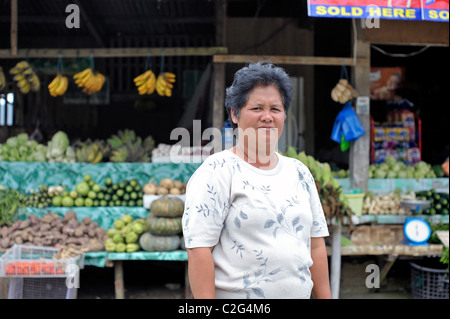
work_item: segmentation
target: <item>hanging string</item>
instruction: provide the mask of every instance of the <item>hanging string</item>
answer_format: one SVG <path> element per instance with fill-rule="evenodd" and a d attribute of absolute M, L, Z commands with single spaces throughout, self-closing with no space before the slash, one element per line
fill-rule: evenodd
<path fill-rule="evenodd" d="M 161 61 L 160 74 L 162 74 L 164 70 L 164 51 L 163 49 L 162 54 Z"/>
<path fill-rule="evenodd" d="M 89 58 L 89 62 L 90 68 L 93 70 L 91 71 L 95 71 L 94 64 L 94 55 L 92 51 Z"/>
<path fill-rule="evenodd" d="M 341 69 L 341 73 L 340 78 L 343 79 L 347 79 L 345 80 L 349 81 L 349 79 L 346 66 L 343 64 L 342 63 Z"/>
<path fill-rule="evenodd" d="M 57 73 L 61 73 L 62 71 L 63 66 L 62 61 L 62 53 L 59 53 L 58 56 L 57 64 L 56 69 Z"/>
<path fill-rule="evenodd" d="M 151 70 L 151 59 L 150 50 L 148 50 L 147 58 L 146 63 L 145 70 Z"/>

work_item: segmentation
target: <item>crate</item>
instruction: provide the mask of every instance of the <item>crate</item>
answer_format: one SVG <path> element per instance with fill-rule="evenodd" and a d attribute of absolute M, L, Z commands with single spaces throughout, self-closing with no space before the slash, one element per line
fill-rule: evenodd
<path fill-rule="evenodd" d="M 411 270 L 411 287 L 412 297 L 415 299 L 449 299 L 449 271 L 442 269 L 435 269 L 426 267 L 422 267 L 414 263 L 410 262 Z"/>
<path fill-rule="evenodd" d="M 74 265 L 81 269 L 84 263 L 84 255 L 81 255 L 66 259 L 51 259 L 60 249 L 53 247 L 49 247 L 25 245 L 19 245 L 15 244 L 0 257 L 0 277 L 36 277 L 40 278 L 45 277 L 66 277 L 73 270 L 68 265 Z"/>
<path fill-rule="evenodd" d="M 0 277 L 6 277 L 10 278 L 8 297 L 10 299 L 76 299 L 79 282 L 79 270 L 83 268 L 84 262 L 84 255 L 79 255 L 71 258 L 63 259 L 51 259 L 60 249 L 53 247 L 47 247 L 23 245 L 14 245 L 0 257 Z"/>
<path fill-rule="evenodd" d="M 363 202 L 365 194 L 363 193 L 359 193 L 361 194 L 344 194 L 344 196 L 347 200 L 350 208 L 355 215 L 356 216 L 361 216 L 363 207 Z"/>

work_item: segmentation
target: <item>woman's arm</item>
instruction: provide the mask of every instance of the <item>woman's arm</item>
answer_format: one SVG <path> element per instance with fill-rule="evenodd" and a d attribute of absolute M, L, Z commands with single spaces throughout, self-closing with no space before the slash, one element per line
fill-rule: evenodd
<path fill-rule="evenodd" d="M 331 299 L 331 292 L 329 279 L 328 262 L 327 253 L 324 238 L 320 237 L 311 237 L 311 256 L 313 261 L 313 265 L 310 268 L 311 275 L 314 285 L 312 290 L 312 294 L 315 299 Z"/>
<path fill-rule="evenodd" d="M 188 272 L 190 285 L 193 296 L 196 299 L 215 299 L 215 280 L 214 263 L 212 255 L 212 247 L 200 247 L 196 248 L 187 248 L 188 256 Z"/>

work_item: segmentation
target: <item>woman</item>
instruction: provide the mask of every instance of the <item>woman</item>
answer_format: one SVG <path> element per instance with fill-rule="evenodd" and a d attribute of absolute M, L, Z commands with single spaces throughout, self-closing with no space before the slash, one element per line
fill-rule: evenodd
<path fill-rule="evenodd" d="M 327 256 L 323 237 L 328 235 L 327 225 L 313 178 L 306 166 L 296 159 L 285 157 L 276 152 L 276 144 L 281 135 L 286 116 L 292 97 L 291 81 L 284 70 L 271 64 L 253 63 L 236 72 L 233 83 L 226 91 L 225 106 L 233 125 L 238 131 L 238 141 L 236 147 L 210 155 L 194 173 L 187 186 L 185 210 L 183 217 L 183 232 L 188 255 L 188 270 L 193 298 L 310 298 L 311 292 L 315 298 L 330 298 Z"/>

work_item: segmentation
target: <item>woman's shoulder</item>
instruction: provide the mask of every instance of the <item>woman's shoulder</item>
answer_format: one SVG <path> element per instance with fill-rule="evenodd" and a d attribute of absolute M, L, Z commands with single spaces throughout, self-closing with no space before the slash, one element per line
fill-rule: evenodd
<path fill-rule="evenodd" d="M 227 150 L 225 150 L 212 154 L 205 158 L 205 159 L 198 169 L 205 170 L 218 170 L 223 169 L 229 167 L 230 164 L 235 163 L 236 159 L 233 153 Z"/>

